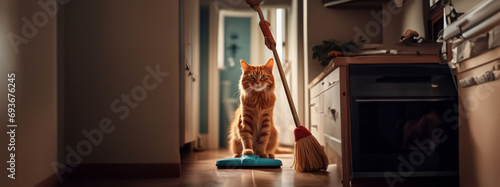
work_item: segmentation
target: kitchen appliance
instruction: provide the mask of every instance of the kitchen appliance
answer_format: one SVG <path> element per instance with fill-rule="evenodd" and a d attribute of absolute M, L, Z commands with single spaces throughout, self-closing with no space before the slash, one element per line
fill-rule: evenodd
<path fill-rule="evenodd" d="M 375 64 L 371 65 L 349 65 L 350 106 L 352 163 L 352 178 L 381 177 L 423 177 L 446 176 L 458 176 L 459 163 L 458 152 L 458 123 L 455 114 L 458 104 L 458 96 L 453 76 L 447 65 L 439 64 Z"/>

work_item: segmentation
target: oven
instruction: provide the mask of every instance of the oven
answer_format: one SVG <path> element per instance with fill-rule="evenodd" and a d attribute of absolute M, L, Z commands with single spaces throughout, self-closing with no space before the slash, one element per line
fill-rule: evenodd
<path fill-rule="evenodd" d="M 458 176 L 459 163 L 458 156 L 458 127 L 456 111 L 458 104 L 458 97 L 453 76 L 447 65 L 433 64 L 378 64 L 374 65 L 349 65 L 350 112 L 352 163 L 352 178 L 377 177 L 422 177 L 445 176 Z"/>

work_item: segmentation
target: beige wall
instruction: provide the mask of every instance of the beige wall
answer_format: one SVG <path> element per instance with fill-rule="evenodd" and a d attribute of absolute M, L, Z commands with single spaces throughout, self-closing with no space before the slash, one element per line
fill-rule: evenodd
<path fill-rule="evenodd" d="M 179 152 L 179 104 L 178 1 L 71 1 L 65 8 L 65 21 L 57 22 L 55 14 L 51 14 L 38 5 L 38 1 L 12 1 L 0 0 L 0 71 L 5 80 L 0 82 L 0 87 L 7 88 L 6 74 L 16 72 L 16 119 L 18 126 L 16 130 L 16 181 L 8 180 L 5 168 L 0 183 L 10 186 L 34 186 L 55 173 L 52 164 L 58 160 L 58 142 L 65 142 L 70 148 L 78 151 L 78 146 L 89 139 L 82 134 L 82 130 L 90 131 L 99 127 L 100 120 L 108 117 L 116 129 L 108 134 L 104 133 L 102 143 L 91 147 L 88 155 L 82 157 L 82 163 L 180 163 Z M 111 109 L 112 103 L 122 95 L 131 93 L 141 99 L 137 106 L 121 119 L 122 111 L 118 109 Z M 58 139 L 58 88 L 64 88 L 64 120 L 64 139 Z M 36 33 L 31 36 L 23 35 L 24 22 L 20 19 L 24 17 L 33 25 L 33 15 L 38 15 L 39 25 Z M 27 43 L 19 44 L 17 54 L 9 41 L 8 33 L 13 33 L 27 39 Z M 65 37 L 61 37 L 64 53 L 58 54 L 58 38 L 57 23 L 64 26 Z M 2 121 L 7 120 L 6 100 L 2 100 L 1 105 Z M 58 57 L 64 57 L 62 77 L 58 77 Z M 9 160 L 9 153 L 6 147 L 0 151 L 1 160 Z M 0 135 L 2 144 L 7 144 L 6 128 L 2 128 Z M 164 77 L 154 77 L 150 71 L 155 71 L 157 64 Z M 0 89 L 0 95 L 7 95 L 7 89 Z M 139 92 L 148 88 L 145 96 Z M 118 101 L 121 109 L 127 105 Z M 58 85 L 58 81 L 64 78 L 63 85 Z"/>
<path fill-rule="evenodd" d="M 75 151 L 79 143 L 88 139 L 81 130 L 98 129 L 101 119 L 108 118 L 115 128 L 111 133 L 103 133 L 103 142 L 94 147 L 89 155 L 83 157 L 82 163 L 180 163 L 179 143 L 179 50 L 178 1 L 162 1 L 158 0 L 134 1 L 108 0 L 104 1 L 93 0 L 89 1 L 73 1 L 68 4 L 64 12 L 65 52 L 65 143 Z M 163 82 L 157 82 L 145 68 L 150 67 L 154 70 L 157 66 L 168 77 L 160 77 Z M 122 94 L 136 96 L 140 101 L 131 98 L 133 105 L 128 105 L 122 102 Z M 152 85 L 157 83 L 156 87 L 149 90 L 143 80 Z M 123 112 L 127 107 L 129 111 L 128 115 Z"/>
<path fill-rule="evenodd" d="M 400 36 L 402 36 L 406 31 L 408 29 L 414 30 L 418 32 L 421 37 L 425 37 L 426 35 L 425 28 L 423 0 L 413 0 L 411 1 L 405 1 L 403 8 L 403 11 L 401 12 L 401 16 L 395 16 L 393 17 L 401 19 L 399 27 L 395 27 L 394 31 L 397 31 L 394 36 L 395 36 L 392 42 L 392 43 L 396 43 L 399 42 Z"/>
<path fill-rule="evenodd" d="M 466 12 L 481 2 L 483 1 L 481 0 L 453 0 L 452 2 L 455 7 L 457 12 L 461 12 L 464 13 Z"/>
<path fill-rule="evenodd" d="M 333 39 L 344 41 L 356 40 L 358 36 L 363 36 L 370 44 L 398 44 L 401 37 L 408 28 L 419 32 L 421 36 L 425 36 L 425 30 L 422 0 L 405 1 L 403 8 L 397 8 L 392 1 L 383 1 L 380 8 L 374 7 L 356 7 L 326 8 L 322 6 L 322 1 L 308 0 L 306 4 L 306 40 L 306 53 L 308 56 L 306 59 L 308 66 L 308 82 L 312 81 L 323 69 L 318 61 L 312 59 L 312 47 L 319 44 L 324 40 Z"/>
<path fill-rule="evenodd" d="M 0 94 L 2 98 L 0 102 L 1 125 L 0 132 L 0 159 L 2 163 L 0 182 L 1 186 L 33 186 L 55 173 L 50 164 L 57 160 L 57 76 L 56 21 L 55 17 L 48 16 L 35 1 L 18 1 L 0 0 L 0 78 Z M 15 180 L 10 180 L 7 176 L 8 172 L 4 166 L 7 166 L 5 162 L 10 159 L 7 147 L 8 141 L 6 124 L 7 120 L 7 74 L 12 72 L 16 73 L 16 102 L 16 134 L 15 149 L 16 171 Z M 41 15 L 47 15 L 46 19 L 39 17 L 40 22 L 36 33 L 29 31 L 24 36 L 22 29 L 24 24 L 21 18 L 26 17 L 32 25 L 34 14 Z M 8 38 L 9 32 L 29 40 L 26 44 L 22 43 L 17 47 L 20 52 L 16 53 Z"/>
<path fill-rule="evenodd" d="M 419 32 L 420 36 L 426 37 L 425 30 L 425 24 L 423 12 L 423 0 L 413 0 L 411 1 L 405 1 L 404 4 L 403 10 L 399 16 L 392 16 L 399 21 L 399 25 L 394 25 L 390 28 L 394 28 L 384 33 L 384 44 L 389 43 L 394 43 L 398 42 L 399 37 L 395 38 L 390 40 L 392 41 L 387 41 L 388 36 L 396 34 L 402 35 L 407 29 L 411 29 Z M 455 0 L 452 2 L 457 12 L 462 13 L 466 12 L 472 8 L 476 5 L 482 1 L 480 0 Z"/>
<path fill-rule="evenodd" d="M 382 32 L 375 34 L 371 37 L 367 34 L 365 32 L 366 24 L 372 21 L 377 21 L 370 13 L 373 9 L 367 8 L 362 9 L 348 8 L 327 8 L 323 7 L 322 1 L 314 0 L 309 0 L 304 2 L 306 9 L 304 12 L 306 21 L 305 26 L 308 33 L 304 33 L 306 38 L 305 49 L 307 53 L 306 62 L 308 65 L 308 82 L 312 81 L 323 69 L 318 60 L 312 60 L 312 47 L 321 44 L 323 40 L 328 40 L 333 39 L 345 42 L 353 40 L 357 40 L 358 33 L 364 33 L 369 37 L 363 37 L 370 40 L 370 43 L 382 43 L 383 41 Z M 362 32 L 356 32 L 357 27 Z M 379 13 L 380 9 L 374 11 Z"/>

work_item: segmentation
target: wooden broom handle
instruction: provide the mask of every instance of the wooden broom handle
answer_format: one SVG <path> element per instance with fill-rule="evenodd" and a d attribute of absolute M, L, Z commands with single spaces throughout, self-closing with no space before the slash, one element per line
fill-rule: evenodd
<path fill-rule="evenodd" d="M 265 40 L 266 46 L 273 51 L 273 54 L 275 58 L 281 79 L 286 95 L 293 117 L 296 127 L 297 127 L 301 126 L 299 118 L 292 98 L 289 87 L 288 86 L 279 56 L 276 50 L 276 44 L 272 35 L 269 28 L 270 24 L 266 21 L 260 8 L 258 4 L 260 4 L 260 0 L 255 1 L 249 0 L 247 0 L 247 3 L 254 9 L 258 12 L 260 19 L 261 20 L 259 24 L 263 33 Z"/>
<path fill-rule="evenodd" d="M 284 87 L 288 102 L 291 110 L 296 127 L 297 127 L 301 126 L 300 122 L 295 106 L 291 95 L 290 90 L 287 83 L 283 69 L 275 46 L 272 46 L 273 55 L 275 56 L 276 61 L 277 65 L 280 75 L 281 80 Z"/>

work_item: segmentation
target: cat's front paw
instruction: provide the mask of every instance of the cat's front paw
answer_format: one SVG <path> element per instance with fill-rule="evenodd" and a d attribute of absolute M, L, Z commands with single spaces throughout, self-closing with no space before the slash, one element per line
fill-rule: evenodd
<path fill-rule="evenodd" d="M 253 155 L 254 153 L 255 152 L 251 149 L 244 149 L 242 153 L 242 155 Z"/>
<path fill-rule="evenodd" d="M 233 158 L 237 158 L 241 157 L 241 154 L 235 154 L 234 153 Z"/>
<path fill-rule="evenodd" d="M 275 157 L 275 155 L 273 154 L 268 154 L 269 158 L 274 159 Z"/>

